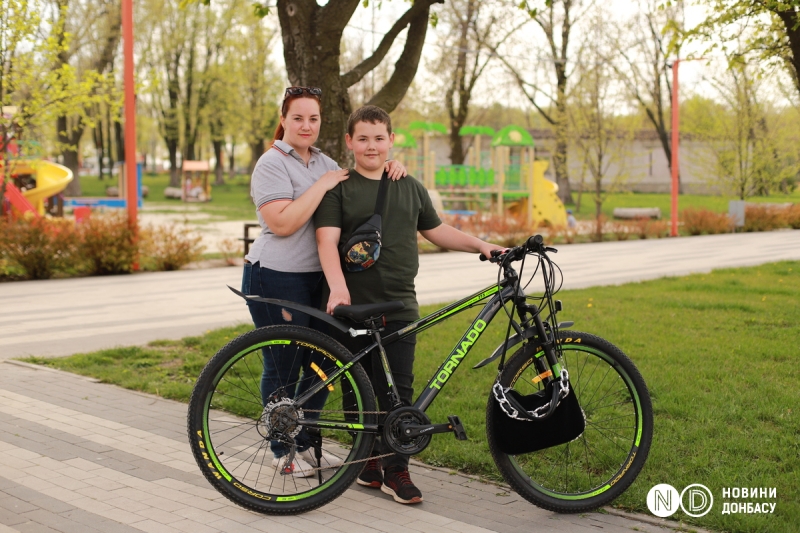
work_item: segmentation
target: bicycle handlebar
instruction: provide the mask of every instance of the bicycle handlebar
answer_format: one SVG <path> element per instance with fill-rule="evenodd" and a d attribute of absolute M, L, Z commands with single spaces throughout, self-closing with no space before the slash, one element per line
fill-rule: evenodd
<path fill-rule="evenodd" d="M 526 253 L 531 252 L 542 254 L 549 252 L 558 252 L 555 248 L 544 246 L 544 240 L 542 236 L 538 234 L 528 238 L 524 244 L 510 249 L 504 253 L 502 250 L 495 250 L 491 252 L 491 258 L 486 258 L 483 254 L 479 254 L 480 261 L 489 261 L 493 263 L 499 263 L 510 257 L 512 261 L 520 260 Z"/>

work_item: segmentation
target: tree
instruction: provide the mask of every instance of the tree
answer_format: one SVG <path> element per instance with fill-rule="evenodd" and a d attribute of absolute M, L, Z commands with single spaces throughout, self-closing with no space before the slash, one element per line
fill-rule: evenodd
<path fill-rule="evenodd" d="M 529 73 L 523 73 L 507 56 L 499 55 L 500 59 L 512 75 L 521 91 L 539 113 L 552 125 L 555 135 L 555 145 L 552 156 L 556 181 L 559 187 L 559 196 L 564 203 L 573 203 L 567 165 L 567 156 L 569 145 L 569 121 L 567 113 L 570 44 L 573 30 L 578 20 L 576 13 L 581 6 L 580 0 L 552 0 L 545 3 L 543 9 L 532 9 L 525 0 L 521 5 L 527 10 L 535 24 L 543 32 L 547 45 L 549 68 L 545 81 L 540 81 Z M 547 103 L 541 103 L 540 98 L 544 98 Z"/>
<path fill-rule="evenodd" d="M 45 21 L 45 15 L 50 12 L 43 3 L 36 0 L 5 0 L 0 15 L 0 105 L 17 107 L 17 112 L 9 118 L 2 117 L 3 129 L 13 127 L 17 140 L 30 139 L 42 142 L 46 140 L 47 124 L 52 125 L 57 117 L 65 115 L 76 109 L 84 109 L 98 100 L 94 90 L 101 80 L 97 73 L 88 73 L 80 78 L 74 65 L 61 61 L 61 55 L 69 50 L 70 36 L 62 29 L 65 22 L 63 9 L 57 10 L 55 21 Z M 5 194 L 5 180 L 9 171 L 9 165 L 4 164 L 0 195 Z M 5 164 L 8 154 L 6 147 L 2 146 L 2 156 Z"/>
<path fill-rule="evenodd" d="M 284 59 L 290 84 L 302 86 L 316 86 L 324 89 L 322 99 L 323 114 L 320 135 L 317 146 L 343 166 L 350 160 L 344 141 L 347 118 L 352 110 L 348 90 L 383 61 L 400 34 L 408 29 L 401 53 L 390 78 L 368 102 L 391 112 L 403 98 L 417 71 L 433 5 L 445 0 L 415 0 L 394 22 L 374 52 L 349 71 L 341 72 L 342 33 L 362 0 L 338 0 L 319 5 L 316 0 L 277 0 L 274 5 L 280 25 L 283 42 Z M 263 17 L 273 9 L 268 3 L 257 4 L 257 10 Z M 212 0 L 201 0 L 206 5 Z"/>
<path fill-rule="evenodd" d="M 443 28 L 443 34 L 439 44 L 441 53 L 436 65 L 436 72 L 446 74 L 445 105 L 449 118 L 450 128 L 449 138 L 451 163 L 459 165 L 463 164 L 465 156 L 460 133 L 462 127 L 466 124 L 470 109 L 470 102 L 474 88 L 493 56 L 491 49 L 496 49 L 517 27 L 504 31 L 504 37 L 495 36 L 499 31 L 499 20 L 502 16 L 501 6 L 494 2 L 483 2 L 476 0 L 452 0 L 439 18 L 437 28 Z"/>
<path fill-rule="evenodd" d="M 628 177 L 625 161 L 628 155 L 628 147 L 633 137 L 633 130 L 623 116 L 616 115 L 621 103 L 615 86 L 618 82 L 614 68 L 606 61 L 598 60 L 599 56 L 592 54 L 587 57 L 579 57 L 575 74 L 577 78 L 572 91 L 568 114 L 572 135 L 584 167 L 590 173 L 596 221 L 595 239 L 599 241 L 603 239 L 602 206 L 609 192 L 615 192 Z M 590 30 L 586 32 L 588 44 L 595 46 L 601 41 L 605 28 L 602 21 L 607 19 L 601 9 L 595 12 Z"/>
<path fill-rule="evenodd" d="M 746 40 L 742 51 L 756 53 L 764 64 L 768 63 L 781 65 L 791 76 L 798 94 L 800 94 L 800 5 L 794 0 L 714 0 L 709 7 L 710 17 L 702 24 L 688 33 L 689 37 L 711 39 L 715 42 L 709 48 L 720 46 L 725 48 L 726 43 L 736 43 L 736 49 L 741 48 L 740 37 L 745 26 L 749 31 L 744 34 Z"/>
<path fill-rule="evenodd" d="M 638 4 L 643 8 L 633 14 L 626 24 L 617 27 L 612 25 L 608 33 L 612 44 L 611 54 L 605 58 L 617 72 L 619 81 L 623 83 L 630 96 L 636 100 L 656 132 L 670 169 L 672 165 L 670 131 L 671 91 L 671 70 L 667 60 L 671 47 L 677 54 L 679 50 L 678 7 L 674 5 L 664 6 L 660 0 L 647 0 Z M 620 66 L 613 59 L 620 56 L 624 61 L 624 68 Z M 679 175 L 679 191 L 683 193 Z"/>
<path fill-rule="evenodd" d="M 248 171 L 250 175 L 259 157 L 263 154 L 266 140 L 271 139 L 277 126 L 279 111 L 276 103 L 281 95 L 282 81 L 269 57 L 273 43 L 278 33 L 268 28 L 264 21 L 253 17 L 248 17 L 242 22 L 240 38 L 236 39 L 233 52 L 238 58 L 235 64 L 236 72 L 235 79 L 240 80 L 237 99 L 241 116 L 238 121 L 240 125 L 239 129 L 246 140 L 250 149 L 250 161 Z"/>
<path fill-rule="evenodd" d="M 732 193 L 742 200 L 755 195 L 766 195 L 786 188 L 787 183 L 794 182 L 800 169 L 796 147 L 797 139 L 790 132 L 796 132 L 796 126 L 791 119 L 785 121 L 784 113 L 774 109 L 763 97 L 763 78 L 758 77 L 760 68 L 749 62 L 745 56 L 738 54 L 729 58 L 729 67 L 722 75 L 716 76 L 711 80 L 724 104 L 720 105 L 703 99 L 690 101 L 691 108 L 686 121 L 687 128 L 705 142 L 710 157 L 699 160 L 700 165 L 725 192 Z"/>
<path fill-rule="evenodd" d="M 58 70 L 69 64 L 74 64 L 77 78 L 85 78 L 92 84 L 94 93 L 100 102 L 107 101 L 113 91 L 109 90 L 114 76 L 103 77 L 106 72 L 113 69 L 113 62 L 121 36 L 121 10 L 118 0 L 109 0 L 98 2 L 83 2 L 79 0 L 56 0 L 58 17 L 53 26 L 52 37 L 62 46 L 54 62 L 53 69 Z M 79 196 L 81 192 L 79 173 L 80 162 L 79 157 L 80 143 L 86 127 L 93 128 L 97 118 L 93 113 L 99 106 L 87 104 L 68 109 L 56 118 L 57 137 L 64 165 L 72 171 L 74 178 L 65 190 L 66 195 Z"/>

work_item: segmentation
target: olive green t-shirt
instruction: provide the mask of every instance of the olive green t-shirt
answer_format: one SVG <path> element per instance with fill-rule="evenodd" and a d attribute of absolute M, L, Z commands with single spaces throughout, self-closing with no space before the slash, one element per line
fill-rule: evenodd
<path fill-rule="evenodd" d="M 399 300 L 404 302 L 405 309 L 386 315 L 387 320 L 413 321 L 419 318 L 419 308 L 416 298 L 414 281 L 418 271 L 419 264 L 417 244 L 417 231 L 432 229 L 442 224 L 422 183 L 410 176 L 402 179 L 388 182 L 382 217 L 381 249 L 379 259 L 372 267 L 360 272 L 343 272 L 353 305 Z M 380 180 L 371 180 L 350 169 L 350 177 L 326 193 L 314 216 L 315 227 L 341 227 L 341 235 L 337 248 L 345 242 L 356 228 L 367 221 L 374 212 Z M 327 290 L 323 302 L 327 301 Z"/>

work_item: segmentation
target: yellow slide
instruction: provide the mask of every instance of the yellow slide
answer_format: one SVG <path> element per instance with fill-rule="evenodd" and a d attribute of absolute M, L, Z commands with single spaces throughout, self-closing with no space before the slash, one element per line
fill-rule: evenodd
<path fill-rule="evenodd" d="M 532 203 L 528 205 L 529 200 L 525 197 L 516 204 L 516 210 L 524 213 L 526 209 L 530 210 L 529 215 L 536 223 L 547 223 L 553 226 L 566 226 L 567 222 L 566 210 L 558 195 L 558 185 L 543 176 L 549 164 L 549 161 L 536 160 L 533 164 L 532 172 L 529 164 L 524 164 L 520 170 L 529 190 L 533 187 Z"/>
<path fill-rule="evenodd" d="M 35 175 L 36 187 L 22 192 L 23 196 L 31 203 L 40 216 L 45 214 L 45 200 L 63 191 L 73 179 L 72 171 L 61 165 L 43 160 L 18 160 L 12 162 L 12 173 L 17 174 L 30 174 Z"/>

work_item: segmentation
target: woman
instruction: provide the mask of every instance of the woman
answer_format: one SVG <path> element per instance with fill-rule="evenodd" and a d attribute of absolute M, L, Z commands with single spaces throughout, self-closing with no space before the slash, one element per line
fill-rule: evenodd
<path fill-rule="evenodd" d="M 324 277 L 317 253 L 315 230 L 311 218 L 326 192 L 348 177 L 348 170 L 343 169 L 313 146 L 318 137 L 321 120 L 321 90 L 313 87 L 290 87 L 286 90 L 272 148 L 262 155 L 254 169 L 251 181 L 251 196 L 255 204 L 262 231 L 251 247 L 245 259 L 242 292 L 268 298 L 281 299 L 319 308 Z M 280 399 L 269 396 L 280 390 L 287 398 L 293 398 L 308 389 L 318 377 L 307 352 L 298 357 L 279 357 L 265 349 L 261 389 L 263 404 Z M 270 446 L 274 456 L 273 465 L 296 477 L 314 476 L 313 468 L 317 464 L 304 429 L 295 438 L 297 454 L 290 464 L 285 457 L 290 453 L 291 442 L 271 441 Z M 248 301 L 248 306 L 256 327 L 284 324 L 291 324 L 323 329 L 308 315 L 278 306 Z M 319 393 L 303 407 L 310 411 L 319 410 L 324 404 L 328 391 Z M 398 179 L 405 174 L 405 168 L 396 162 L 386 163 L 391 178 Z M 322 467 L 339 465 L 342 460 L 324 452 L 320 462 Z M 285 385 L 296 383 L 302 372 L 303 380 L 292 390 L 281 390 Z M 315 414 L 310 412 L 305 415 L 310 418 Z"/>

